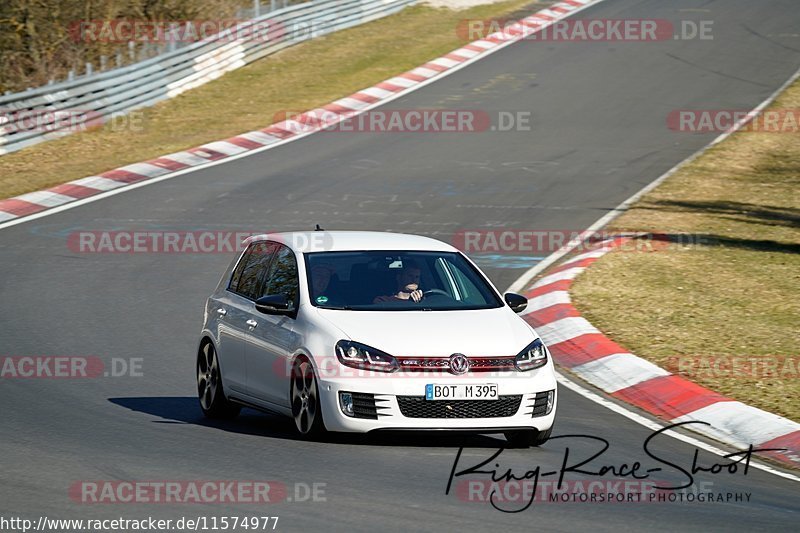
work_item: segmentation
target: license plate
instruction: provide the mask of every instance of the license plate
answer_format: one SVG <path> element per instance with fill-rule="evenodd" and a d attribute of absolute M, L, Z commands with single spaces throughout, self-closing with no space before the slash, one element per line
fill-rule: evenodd
<path fill-rule="evenodd" d="M 494 400 L 498 399 L 498 391 L 497 384 L 491 383 L 489 384 L 427 384 L 425 387 L 425 396 L 426 400 Z"/>

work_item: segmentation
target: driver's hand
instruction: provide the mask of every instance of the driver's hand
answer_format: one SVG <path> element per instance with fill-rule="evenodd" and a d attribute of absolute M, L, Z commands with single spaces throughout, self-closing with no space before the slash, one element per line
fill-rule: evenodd
<path fill-rule="evenodd" d="M 411 299 L 415 302 L 419 302 L 423 299 L 424 295 L 422 290 L 416 289 L 415 290 L 406 292 L 402 291 L 398 292 L 395 297 L 398 299 L 405 300 Z"/>

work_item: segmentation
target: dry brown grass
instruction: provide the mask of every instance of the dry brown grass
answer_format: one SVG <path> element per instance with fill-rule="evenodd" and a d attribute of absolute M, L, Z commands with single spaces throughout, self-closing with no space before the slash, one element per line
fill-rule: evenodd
<path fill-rule="evenodd" d="M 609 253 L 578 279 L 571 293 L 577 306 L 594 325 L 636 354 L 714 390 L 753 405 L 800 421 L 800 265 L 800 134 L 741 132 L 733 135 L 664 182 L 613 223 L 612 230 L 682 233 L 700 236 L 699 246 L 671 246 L 661 253 Z M 774 109 L 800 108 L 800 83 L 796 83 L 773 104 Z M 717 371 L 716 361 L 724 363 Z"/>

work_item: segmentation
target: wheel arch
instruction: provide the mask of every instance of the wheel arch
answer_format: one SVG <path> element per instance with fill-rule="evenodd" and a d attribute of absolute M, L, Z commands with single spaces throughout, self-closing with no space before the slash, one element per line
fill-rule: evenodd
<path fill-rule="evenodd" d="M 294 369 L 296 363 L 302 358 L 308 361 L 311 365 L 317 380 L 319 380 L 319 369 L 314 359 L 307 350 L 301 348 L 295 351 L 291 356 L 286 367 L 289 373 L 286 390 L 286 397 L 288 401 L 287 405 L 291 405 L 291 395 L 292 377 L 291 373 Z"/>

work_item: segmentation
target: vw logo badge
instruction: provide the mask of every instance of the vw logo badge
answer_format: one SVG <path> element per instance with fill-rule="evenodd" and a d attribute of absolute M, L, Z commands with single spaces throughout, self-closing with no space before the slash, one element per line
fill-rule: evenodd
<path fill-rule="evenodd" d="M 449 359 L 449 364 L 450 372 L 456 375 L 464 374 L 468 371 L 469 367 L 469 361 L 465 355 L 458 353 L 454 353 Z"/>

